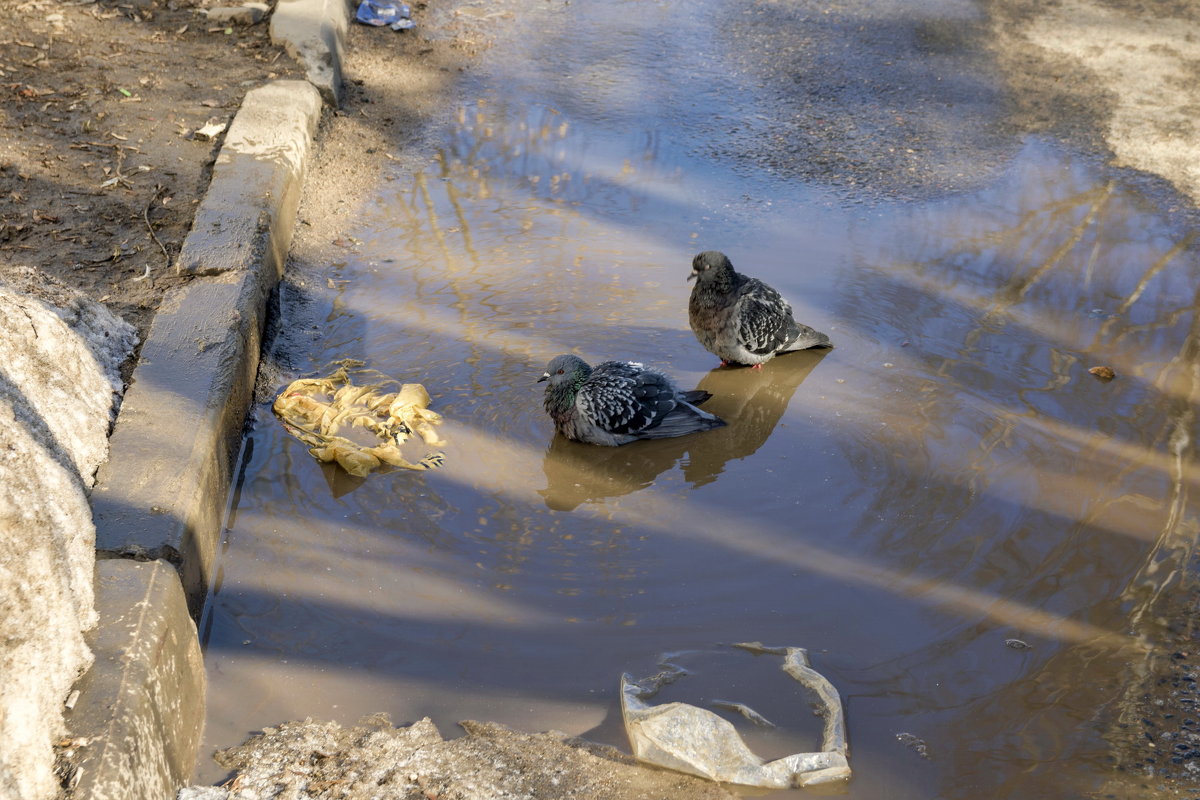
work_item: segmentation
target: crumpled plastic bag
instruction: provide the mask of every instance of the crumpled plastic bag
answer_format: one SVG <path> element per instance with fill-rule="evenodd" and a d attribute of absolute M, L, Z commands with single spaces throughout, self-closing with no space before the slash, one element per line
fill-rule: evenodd
<path fill-rule="evenodd" d="M 415 433 L 428 445 L 436 447 L 445 444 L 434 428 L 442 422 L 441 416 L 428 408 L 432 398 L 420 383 L 402 384 L 396 392 L 383 393 L 384 385 L 398 383 L 381 375 L 381 382 L 360 386 L 354 385 L 344 365 L 329 377 L 294 380 L 276 399 L 272 408 L 291 434 L 309 446 L 311 455 L 323 462 L 335 462 L 352 475 L 363 478 L 384 464 L 406 469 L 425 470 L 442 466 L 445 456 L 439 452 L 430 453 L 413 464 L 401 454 L 401 445 Z M 356 442 L 343 434 L 354 428 L 362 428 L 375 435 L 379 444 L 371 446 Z"/>
<path fill-rule="evenodd" d="M 732 645 L 753 653 L 784 655 L 783 671 L 815 693 L 820 702 L 824 726 L 821 752 L 801 753 L 766 762 L 748 748 L 731 723 L 711 711 L 680 702 L 652 706 L 645 702 L 663 686 L 678 679 L 684 672 L 670 664 L 660 673 L 636 682 L 626 673 L 621 678 L 621 702 L 625 726 L 635 757 L 644 762 L 717 781 L 750 787 L 773 788 L 800 788 L 845 781 L 851 777 L 843 709 L 837 691 L 828 680 L 809 666 L 806 649 L 795 647 L 767 647 L 755 642 Z"/>
<path fill-rule="evenodd" d="M 362 0 L 356 11 L 356 21 L 373 26 L 386 26 L 396 31 L 412 28 L 416 25 L 411 18 L 411 10 L 408 5 L 392 0 Z"/>

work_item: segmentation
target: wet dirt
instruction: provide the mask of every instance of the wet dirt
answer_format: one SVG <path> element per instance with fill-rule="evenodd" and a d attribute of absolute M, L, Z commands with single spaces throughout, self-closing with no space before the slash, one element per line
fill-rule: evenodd
<path fill-rule="evenodd" d="M 930 138 L 946 149 L 878 158 L 874 146 L 895 147 L 894 131 L 866 136 L 878 169 L 859 159 L 803 168 L 805 151 L 765 148 L 755 130 L 727 136 L 716 112 L 766 123 L 784 112 L 748 69 L 734 69 L 758 41 L 715 5 L 682 16 L 674 4 L 490 8 L 443 18 L 459 48 L 480 37 L 483 69 L 457 81 L 431 68 L 417 92 L 448 91 L 445 107 L 399 103 L 386 71 L 355 71 L 354 102 L 333 129 L 355 154 L 323 153 L 302 219 L 241 468 L 224 550 L 200 632 L 208 653 L 210 749 L 237 743 L 262 726 L 307 716 L 352 722 L 365 713 L 387 711 L 398 722 L 429 716 L 446 732 L 460 719 L 490 719 L 522 730 L 552 729 L 623 747 L 616 686 L 621 673 L 650 674 L 664 652 L 687 651 L 715 659 L 668 699 L 745 702 L 780 727 L 759 732 L 729 712 L 767 756 L 811 749 L 816 726 L 786 679 L 726 663 L 724 643 L 754 639 L 809 648 L 814 666 L 841 691 L 848 715 L 853 779 L 847 797 L 1155 796 L 1161 763 L 1117 741 L 1152 681 L 1146 665 L 1163 642 L 1162 595 L 1183 583 L 1196 531 L 1196 248 L 1184 204 L 1159 183 L 1110 166 L 1082 140 L 1023 136 L 994 106 L 991 83 L 966 91 L 961 141 L 946 134 L 958 118 L 917 113 Z M 355 357 L 401 381 L 423 382 L 444 419 L 446 467 L 356 479 L 317 463 L 265 411 L 291 378 Z M 550 355 L 577 351 L 587 359 L 632 358 L 669 370 L 686 386 L 714 393 L 706 407 L 729 422 L 727 429 L 608 450 L 555 439 L 535 381 Z M 685 280 L 693 252 L 716 247 L 792 299 L 799 318 L 830 335 L 837 347 L 825 354 L 798 353 L 753 370 L 719 368 L 687 330 Z M 384 65 L 390 40 L 356 30 L 352 51 Z M 976 24 L 912 27 L 940 43 Z M 744 17 L 782 13 L 779 4 L 754 4 Z M 216 781 L 223 772 L 201 762 L 200 780 Z M 1117 377 L 1101 382 L 1088 371 L 1108 365 Z"/>

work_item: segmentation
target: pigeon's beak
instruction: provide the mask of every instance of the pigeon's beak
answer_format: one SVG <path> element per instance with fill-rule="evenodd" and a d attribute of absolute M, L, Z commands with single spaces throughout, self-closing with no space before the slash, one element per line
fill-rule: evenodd
<path fill-rule="evenodd" d="M 550 376 L 549 377 L 549 373 L 545 373 L 539 378 L 538 378 L 536 382 L 544 382 L 548 380 Z"/>
<path fill-rule="evenodd" d="M 688 276 L 686 280 L 689 282 L 697 278 L 699 274 L 698 270 L 693 270 Z"/>

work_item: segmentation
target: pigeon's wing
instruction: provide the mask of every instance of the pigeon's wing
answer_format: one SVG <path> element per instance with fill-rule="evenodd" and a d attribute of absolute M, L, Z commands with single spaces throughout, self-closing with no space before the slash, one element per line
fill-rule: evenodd
<path fill-rule="evenodd" d="M 777 291 L 756 279 L 750 278 L 745 284 L 736 303 L 733 318 L 736 322 L 738 337 L 744 347 L 754 354 L 763 355 L 778 351 L 795 337 L 795 327 L 790 306 Z"/>
<path fill-rule="evenodd" d="M 609 433 L 635 435 L 660 423 L 678 404 L 675 387 L 665 375 L 637 364 L 622 362 L 606 362 L 597 366 L 576 395 L 576 404 L 582 417 Z"/>
<path fill-rule="evenodd" d="M 783 350 L 790 351 L 812 348 L 830 348 L 832 345 L 827 335 L 817 331 L 811 327 L 794 321 L 792 328 L 792 339 Z"/>

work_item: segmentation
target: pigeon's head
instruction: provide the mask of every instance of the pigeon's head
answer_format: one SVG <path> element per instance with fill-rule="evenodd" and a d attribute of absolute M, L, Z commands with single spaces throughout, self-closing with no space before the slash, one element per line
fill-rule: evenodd
<path fill-rule="evenodd" d="M 719 274 L 726 274 L 733 271 L 732 264 L 726 255 L 718 251 L 707 251 L 697 254 L 692 260 L 692 270 L 687 280 L 697 279 L 703 281 Z"/>
<path fill-rule="evenodd" d="M 585 379 L 591 371 L 590 366 L 582 359 L 575 355 L 565 354 L 554 357 L 548 364 L 545 373 L 539 378 L 538 382 L 549 381 L 548 391 L 559 387 L 575 385 Z"/>

